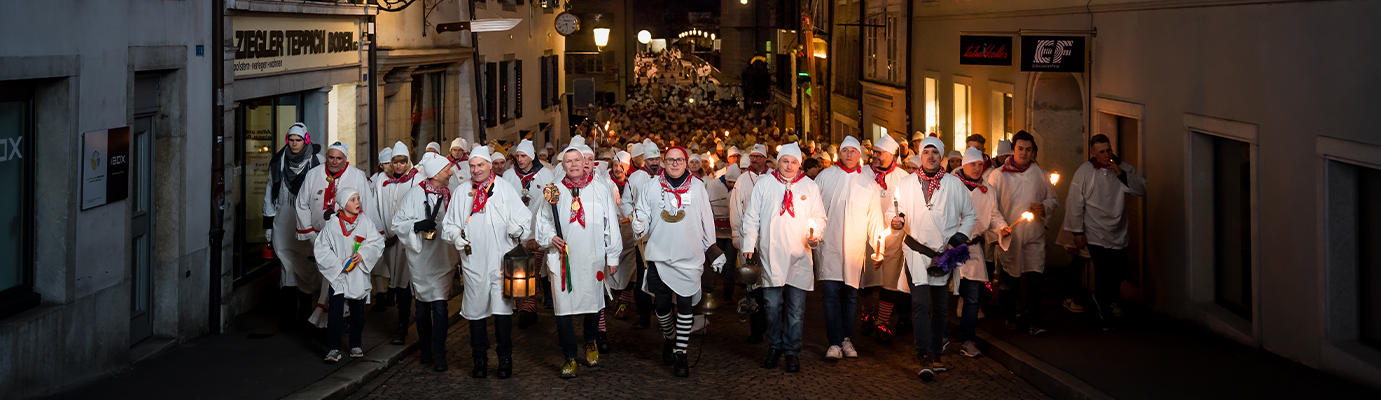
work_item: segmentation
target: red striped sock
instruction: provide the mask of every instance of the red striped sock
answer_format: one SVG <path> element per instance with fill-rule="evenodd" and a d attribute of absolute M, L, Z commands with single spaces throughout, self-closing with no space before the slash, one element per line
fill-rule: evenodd
<path fill-rule="evenodd" d="M 606 320 L 605 309 L 602 308 L 599 312 L 599 332 L 607 332 L 606 324 Z"/>
<path fill-rule="evenodd" d="M 619 299 L 619 303 L 630 304 L 633 302 L 633 289 L 627 289 L 623 290 Z"/>
<path fill-rule="evenodd" d="M 878 325 L 883 326 L 889 325 L 891 313 L 894 306 L 892 303 L 887 302 L 883 301 L 879 301 Z"/>

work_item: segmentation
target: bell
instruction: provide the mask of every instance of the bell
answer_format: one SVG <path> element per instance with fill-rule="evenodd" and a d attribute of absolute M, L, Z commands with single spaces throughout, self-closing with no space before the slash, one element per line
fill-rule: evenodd
<path fill-rule="evenodd" d="M 716 300 L 716 296 L 712 293 L 706 293 L 703 302 L 704 308 L 703 313 L 706 315 L 713 315 L 714 309 L 718 307 L 718 301 Z"/>
<path fill-rule="evenodd" d="M 436 231 L 434 230 L 430 230 L 428 231 L 423 233 L 423 238 L 427 240 L 434 240 L 436 236 Z"/>

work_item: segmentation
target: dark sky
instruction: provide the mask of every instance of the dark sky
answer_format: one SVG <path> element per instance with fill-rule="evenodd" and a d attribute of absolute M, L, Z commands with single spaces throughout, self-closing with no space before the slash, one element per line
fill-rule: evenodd
<path fill-rule="evenodd" d="M 646 29 L 652 32 L 654 37 L 674 37 L 674 35 L 691 27 L 688 21 L 688 12 L 711 12 L 717 19 L 721 5 L 720 0 L 628 0 L 633 2 L 634 18 L 634 31 Z"/>

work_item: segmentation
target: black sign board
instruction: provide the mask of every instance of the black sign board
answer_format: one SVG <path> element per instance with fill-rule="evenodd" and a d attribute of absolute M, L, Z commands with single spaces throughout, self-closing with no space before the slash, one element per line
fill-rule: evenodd
<path fill-rule="evenodd" d="M 1084 72 L 1086 38 L 1082 36 L 1021 36 L 1022 49 L 1021 62 L 1021 71 L 1044 72 L 1067 72 L 1080 73 Z"/>
<path fill-rule="evenodd" d="M 960 35 L 960 65 L 979 65 L 1012 66 L 1012 38 L 1008 36 L 974 36 Z"/>

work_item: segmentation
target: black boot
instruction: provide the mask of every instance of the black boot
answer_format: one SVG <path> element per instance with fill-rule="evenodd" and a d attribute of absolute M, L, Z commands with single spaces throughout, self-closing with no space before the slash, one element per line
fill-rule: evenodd
<path fill-rule="evenodd" d="M 607 336 L 607 332 L 602 331 L 598 333 L 596 341 L 599 353 L 602 354 L 609 354 L 611 350 L 611 347 Z"/>
<path fill-rule="evenodd" d="M 777 349 L 770 349 L 765 360 L 762 365 L 762 368 L 767 369 L 773 369 L 777 368 L 779 359 L 781 358 L 782 354 L 781 350 Z"/>
<path fill-rule="evenodd" d="M 786 372 L 794 373 L 800 371 L 799 357 L 795 355 L 787 355 L 785 358 L 785 368 Z"/>
<path fill-rule="evenodd" d="M 396 345 L 400 345 L 404 344 L 408 331 L 408 326 L 405 324 L 400 324 L 390 336 L 390 344 Z"/>
<path fill-rule="evenodd" d="M 487 359 L 475 359 L 473 365 L 472 374 L 472 378 L 482 379 L 487 378 Z"/>
<path fill-rule="evenodd" d="M 381 312 L 386 311 L 388 307 L 392 305 L 390 293 L 385 292 L 381 292 L 374 295 L 374 303 L 371 309 L 371 312 Z"/>
<path fill-rule="evenodd" d="M 497 369 L 496 376 L 500 379 L 506 379 L 512 376 L 512 357 L 499 357 L 499 363 Z"/>
<path fill-rule="evenodd" d="M 684 378 L 689 377 L 689 369 L 687 361 L 686 353 L 682 352 L 674 352 L 674 359 L 673 372 L 676 377 Z"/>
<path fill-rule="evenodd" d="M 664 339 L 664 345 L 662 355 L 664 365 L 669 366 L 673 365 L 676 361 L 674 354 L 675 341 L 671 339 Z"/>

